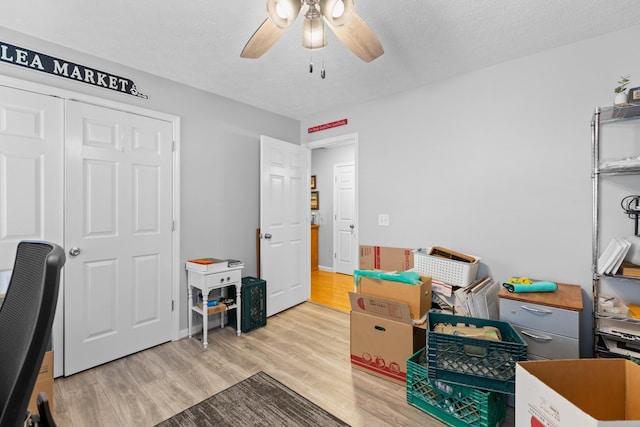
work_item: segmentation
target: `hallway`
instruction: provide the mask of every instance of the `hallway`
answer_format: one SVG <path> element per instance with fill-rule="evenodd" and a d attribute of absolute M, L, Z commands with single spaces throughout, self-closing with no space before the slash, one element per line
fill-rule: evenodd
<path fill-rule="evenodd" d="M 354 287 L 353 276 L 342 274 L 323 271 L 319 270 L 311 271 L 311 297 L 309 301 L 341 311 L 346 312 L 350 312 L 350 305 L 348 292 L 354 292 Z"/>

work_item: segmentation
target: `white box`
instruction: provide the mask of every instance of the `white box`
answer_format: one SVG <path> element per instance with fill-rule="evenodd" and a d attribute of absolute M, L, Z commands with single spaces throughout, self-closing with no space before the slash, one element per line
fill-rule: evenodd
<path fill-rule="evenodd" d="M 469 255 L 476 259 L 473 263 L 457 261 L 428 254 L 431 248 L 429 248 L 426 253 L 420 250 L 414 251 L 414 270 L 421 275 L 428 276 L 437 281 L 441 281 L 454 286 L 465 287 L 471 284 L 475 280 L 481 258 L 473 255 Z"/>
<path fill-rule="evenodd" d="M 549 427 L 622 427 L 640 426 L 640 366 L 628 360 L 622 359 L 566 359 L 564 360 L 546 360 L 519 362 L 516 367 L 516 405 L 515 416 L 516 426 Z"/>

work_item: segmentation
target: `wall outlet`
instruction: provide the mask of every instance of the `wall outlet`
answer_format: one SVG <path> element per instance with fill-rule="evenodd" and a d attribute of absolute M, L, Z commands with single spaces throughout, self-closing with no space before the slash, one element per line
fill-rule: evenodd
<path fill-rule="evenodd" d="M 390 226 L 390 221 L 389 214 L 379 214 L 378 217 L 378 225 L 381 226 Z"/>

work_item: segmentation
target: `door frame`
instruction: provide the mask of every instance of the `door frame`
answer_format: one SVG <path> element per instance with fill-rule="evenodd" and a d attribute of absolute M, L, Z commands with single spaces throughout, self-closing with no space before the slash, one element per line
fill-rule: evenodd
<path fill-rule="evenodd" d="M 173 217 L 174 229 L 172 235 L 172 252 L 171 256 L 172 274 L 172 293 L 173 307 L 171 319 L 171 339 L 174 341 L 180 338 L 179 324 L 182 304 L 180 296 L 180 227 L 180 117 L 125 103 L 69 90 L 41 84 L 3 75 L 0 75 L 0 85 L 16 89 L 23 90 L 60 98 L 64 100 L 69 99 L 154 118 L 172 123 L 173 127 L 173 207 Z M 52 344 L 54 353 L 63 354 L 64 350 L 63 332 L 64 328 L 64 317 L 62 311 L 65 286 L 63 273 L 61 277 L 60 290 L 52 334 Z M 63 371 L 63 357 L 54 357 L 54 377 L 62 376 Z M 64 242 L 60 242 L 60 246 L 64 246 Z M 61 197 L 67 197 L 64 193 Z"/>
<path fill-rule="evenodd" d="M 354 146 L 354 177 L 356 190 L 354 197 L 355 208 L 354 216 L 356 220 L 356 235 L 354 245 L 354 260 L 358 260 L 359 244 L 359 199 L 358 166 L 358 148 L 359 134 L 356 132 L 304 143 L 301 145 L 308 149 L 307 156 L 307 162 L 309 166 L 309 175 L 308 179 L 310 180 L 310 174 L 312 150 L 320 148 L 333 148 L 353 144 Z M 332 236 L 335 236 L 335 221 L 332 220 Z M 332 269 L 335 273 L 335 257 L 332 261 Z M 312 216 L 309 210 L 309 218 Z"/>

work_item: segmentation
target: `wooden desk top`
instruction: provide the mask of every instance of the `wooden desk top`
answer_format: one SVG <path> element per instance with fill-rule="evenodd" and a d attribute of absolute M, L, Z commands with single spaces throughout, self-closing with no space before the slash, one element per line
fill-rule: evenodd
<path fill-rule="evenodd" d="M 553 307 L 575 311 L 582 311 L 583 305 L 581 291 L 581 286 L 567 284 L 557 283 L 558 289 L 553 292 L 539 292 L 517 293 L 511 293 L 502 285 L 498 295 L 501 298 L 509 299 L 518 301 L 538 304 Z"/>

